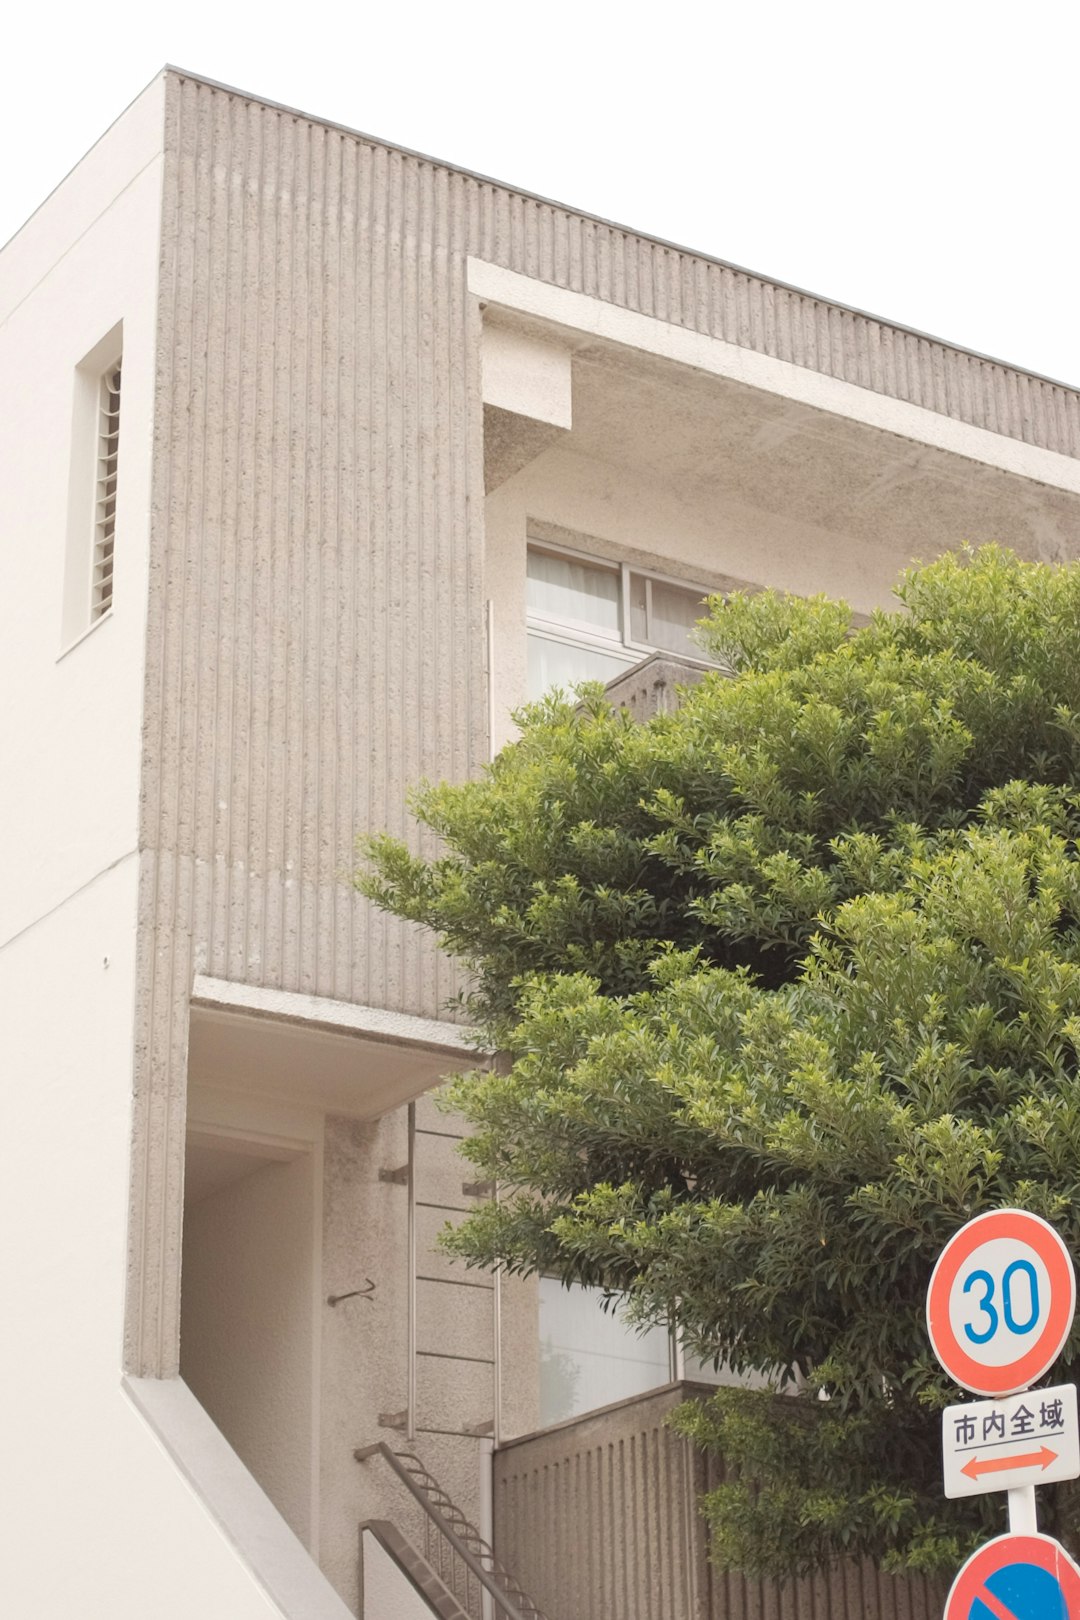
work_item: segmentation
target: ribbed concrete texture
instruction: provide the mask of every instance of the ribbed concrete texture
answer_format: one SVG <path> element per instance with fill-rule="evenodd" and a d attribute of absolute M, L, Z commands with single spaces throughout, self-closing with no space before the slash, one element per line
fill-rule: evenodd
<path fill-rule="evenodd" d="M 381 1458 L 357 1463 L 354 1449 L 380 1441 L 415 1452 L 472 1522 L 480 1520 L 480 1458 L 477 1434 L 493 1417 L 493 1297 L 490 1279 L 452 1266 L 433 1249 L 434 1221 L 417 1238 L 417 1274 L 440 1277 L 439 1283 L 417 1282 L 416 1437 L 409 1443 L 404 1430 L 379 1424 L 379 1417 L 406 1413 L 409 1395 L 407 1322 L 408 1312 L 407 1187 L 378 1178 L 379 1172 L 405 1165 L 408 1149 L 404 1109 L 374 1122 L 327 1120 L 323 1261 L 328 1294 L 375 1282 L 370 1300 L 353 1299 L 324 1311 L 320 1376 L 321 1566 L 349 1604 L 356 1607 L 355 1528 L 361 1519 L 390 1518 L 422 1551 L 426 1526 L 423 1515 Z M 428 1134 L 430 1128 L 451 1133 L 454 1124 L 426 1103 L 419 1111 L 415 1169 L 418 1215 L 437 1217 L 438 1226 L 475 1201 L 461 1191 L 470 1167 L 455 1153 L 456 1137 Z"/>
<path fill-rule="evenodd" d="M 844 1564 L 822 1576 L 783 1584 L 720 1573 L 708 1561 L 706 1528 L 696 1506 L 701 1493 L 722 1480 L 722 1465 L 701 1455 L 667 1426 L 665 1418 L 683 1399 L 708 1392 L 685 1383 L 663 1389 L 500 1448 L 494 1460 L 495 1551 L 551 1620 L 708 1620 L 939 1620 L 946 1588 L 920 1578 L 907 1580 L 884 1575 L 869 1564 Z"/>
<path fill-rule="evenodd" d="M 477 343 L 468 322 L 464 278 L 450 267 L 467 246 L 445 172 L 175 77 L 169 83 L 142 826 L 144 946 L 141 965 L 134 1244 L 128 1363 L 150 1372 L 172 1370 L 177 1332 L 176 1250 L 185 1062 L 186 1001 L 193 971 L 435 1016 L 444 1011 L 456 980 L 427 940 L 360 905 L 349 883 L 357 831 L 405 828 L 405 789 L 423 777 L 464 778 L 488 755 L 479 510 L 483 490 L 481 433 Z"/>
<path fill-rule="evenodd" d="M 443 1012 L 456 980 L 426 938 L 361 906 L 349 884 L 358 829 L 406 829 L 405 790 L 423 777 L 464 779 L 488 756 L 482 545 L 483 463 L 479 309 L 465 291 L 468 255 L 1048 448 L 1080 456 L 1080 398 L 1074 393 L 358 136 L 170 72 L 167 85 L 141 828 L 140 957 L 133 1206 L 127 1367 L 163 1375 L 176 1370 L 187 999 L 194 972 L 433 1016 Z"/>

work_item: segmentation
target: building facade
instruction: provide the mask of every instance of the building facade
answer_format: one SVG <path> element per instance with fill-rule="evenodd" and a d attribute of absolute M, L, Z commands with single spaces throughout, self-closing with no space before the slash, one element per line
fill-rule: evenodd
<path fill-rule="evenodd" d="M 373 912 L 351 885 L 358 833 L 409 830 L 406 793 L 420 779 L 469 777 L 513 734 L 513 707 L 554 679 L 619 678 L 655 652 L 683 658 L 701 594 L 742 584 L 845 595 L 858 613 L 886 603 L 899 568 L 963 542 L 999 541 L 1054 562 L 1080 555 L 1080 395 L 1074 390 L 171 68 L 157 77 L 0 254 L 0 369 L 5 380 L 0 536 L 18 604 L 4 640 L 1 819 L 11 860 L 0 904 L 0 1102 L 11 1148 L 4 1185 L 5 1469 L 13 1483 L 7 1582 L 26 1613 L 224 1617 L 452 1614 L 444 1594 L 424 1599 L 393 1534 L 422 1555 L 430 1518 L 377 1445 L 410 1449 L 488 1538 L 512 1548 L 550 1620 L 737 1614 L 700 1571 L 677 1598 L 612 1594 L 601 1573 L 559 1589 L 572 1558 L 554 1506 L 522 1537 L 526 1437 L 581 1429 L 546 1370 L 541 1340 L 574 1357 L 593 1333 L 586 1298 L 575 1321 L 537 1285 L 460 1274 L 433 1247 L 438 1228 L 479 1198 L 432 1088 L 476 1057 L 451 1013 L 456 971 L 419 932 Z M 656 1347 L 608 1346 L 598 1388 L 636 1394 L 695 1375 Z"/>

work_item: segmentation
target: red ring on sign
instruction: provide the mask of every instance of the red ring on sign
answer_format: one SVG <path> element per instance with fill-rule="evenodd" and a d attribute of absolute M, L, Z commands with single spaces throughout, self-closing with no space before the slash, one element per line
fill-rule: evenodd
<path fill-rule="evenodd" d="M 981 1592 L 987 1578 L 1003 1567 L 1020 1563 L 1033 1565 L 1049 1573 L 1057 1580 L 1066 1604 L 1068 1620 L 1080 1620 L 1080 1570 L 1062 1546 L 1053 1538 L 1037 1534 L 1007 1534 L 994 1539 L 982 1547 L 962 1566 L 947 1597 L 943 1620 L 970 1620 L 975 1601 L 982 1601 Z"/>
<path fill-rule="evenodd" d="M 976 1217 L 959 1230 L 943 1249 L 932 1274 L 927 1297 L 927 1324 L 934 1353 L 946 1372 L 962 1387 L 985 1396 L 1007 1395 L 1026 1389 L 1049 1369 L 1066 1341 L 1075 1309 L 1076 1282 L 1071 1258 L 1059 1234 L 1042 1218 L 1025 1211 L 1005 1208 Z M 1034 1344 L 1019 1359 L 998 1367 L 988 1366 L 970 1356 L 953 1331 L 949 1313 L 949 1299 L 959 1271 L 978 1246 L 998 1238 L 1022 1242 L 1035 1251 L 1049 1274 L 1051 1304 L 1046 1323 Z"/>

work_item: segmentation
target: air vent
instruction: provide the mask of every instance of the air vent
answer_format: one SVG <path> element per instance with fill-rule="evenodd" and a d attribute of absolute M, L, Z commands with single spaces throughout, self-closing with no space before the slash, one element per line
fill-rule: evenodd
<path fill-rule="evenodd" d="M 103 617 L 112 606 L 116 503 L 120 425 L 121 365 L 118 361 L 101 379 L 98 424 L 98 453 L 95 504 L 95 520 L 91 591 L 91 624 Z"/>

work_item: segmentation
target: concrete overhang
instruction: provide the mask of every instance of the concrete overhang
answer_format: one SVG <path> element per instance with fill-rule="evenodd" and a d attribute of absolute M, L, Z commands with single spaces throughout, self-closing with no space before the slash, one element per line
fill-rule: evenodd
<path fill-rule="evenodd" d="M 572 367 L 572 422 L 552 443 L 519 446 L 518 463 L 541 451 L 526 473 L 530 511 L 541 486 L 588 489 L 600 513 L 594 533 L 603 535 L 602 504 L 613 506 L 635 486 L 667 501 L 672 524 L 694 549 L 694 537 L 728 531 L 743 538 L 737 578 L 807 594 L 822 588 L 821 556 L 842 549 L 854 579 L 848 598 L 860 613 L 890 601 L 886 582 L 910 559 L 929 559 L 966 541 L 976 545 L 995 539 L 1032 559 L 1061 562 L 1080 556 L 1080 460 L 971 425 L 946 409 L 934 410 L 471 259 L 468 285 L 483 307 L 485 330 L 506 350 L 509 330 L 517 327 L 524 357 L 528 344 L 570 354 Z M 515 466 L 502 439 L 494 446 L 501 471 Z"/>
<path fill-rule="evenodd" d="M 580 347 L 574 358 L 574 423 L 567 450 L 667 489 L 701 528 L 711 516 L 754 533 L 797 517 L 801 529 L 817 531 L 824 546 L 843 536 L 853 554 L 886 550 L 901 557 L 929 559 L 967 540 L 976 545 L 994 539 L 1039 560 L 1060 561 L 1080 554 L 1080 465 L 1061 456 L 1055 483 L 851 418 L 738 381 L 682 370 L 654 357 L 623 355 L 600 343 Z"/>
<path fill-rule="evenodd" d="M 189 1044 L 189 1084 L 269 1099 L 303 1108 L 366 1119 L 378 1117 L 433 1088 L 445 1075 L 472 1067 L 484 1060 L 462 1026 L 345 1002 L 197 976 L 192 990 Z"/>

